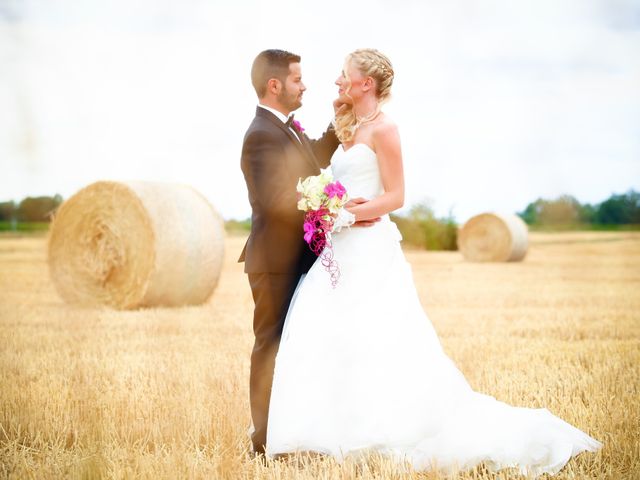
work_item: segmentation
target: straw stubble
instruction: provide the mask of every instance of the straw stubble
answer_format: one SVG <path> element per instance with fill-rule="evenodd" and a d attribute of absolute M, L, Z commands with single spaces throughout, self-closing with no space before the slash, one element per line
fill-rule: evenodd
<path fill-rule="evenodd" d="M 45 242 L 40 238 L 0 238 L 0 394 L 0 478 L 76 478 L 316 480 L 387 479 L 418 480 L 450 478 L 461 480 L 525 479 L 513 468 L 493 475 L 484 464 L 452 478 L 433 472 L 407 472 L 393 461 L 374 455 L 366 462 L 338 464 L 330 458 L 298 458 L 264 464 L 247 456 L 249 445 L 249 362 L 253 339 L 252 322 L 253 302 L 247 279 L 236 259 L 246 238 L 226 237 L 230 254 L 225 256 L 222 277 L 211 299 L 199 307 L 122 311 L 76 307 L 60 302 L 46 273 Z M 638 412 L 640 349 L 640 233 L 593 233 L 531 234 L 532 244 L 525 263 L 475 263 L 462 261 L 457 252 L 407 251 L 418 293 L 446 351 L 475 389 L 517 406 L 545 408 L 605 443 L 601 452 L 577 455 L 552 480 L 640 479 L 640 416 Z"/>

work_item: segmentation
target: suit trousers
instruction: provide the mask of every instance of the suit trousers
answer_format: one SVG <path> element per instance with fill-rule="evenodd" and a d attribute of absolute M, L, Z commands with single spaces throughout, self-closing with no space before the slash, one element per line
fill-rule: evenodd
<path fill-rule="evenodd" d="M 290 302 L 301 275 L 300 273 L 293 274 L 287 273 L 249 273 L 248 277 L 255 305 L 253 324 L 255 340 L 251 356 L 250 375 L 250 400 L 251 412 L 254 430 L 251 435 L 254 452 L 261 453 L 265 452 L 268 413 L 275 361 L 286 316 Z"/>

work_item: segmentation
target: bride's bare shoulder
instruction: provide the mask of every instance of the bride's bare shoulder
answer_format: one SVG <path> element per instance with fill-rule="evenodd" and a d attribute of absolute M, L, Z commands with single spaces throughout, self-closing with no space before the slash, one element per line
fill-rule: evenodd
<path fill-rule="evenodd" d="M 372 133 L 374 143 L 378 143 L 382 142 L 386 143 L 391 142 L 397 142 L 399 139 L 399 135 L 398 128 L 396 124 L 389 116 L 385 114 L 379 120 L 374 126 Z"/>

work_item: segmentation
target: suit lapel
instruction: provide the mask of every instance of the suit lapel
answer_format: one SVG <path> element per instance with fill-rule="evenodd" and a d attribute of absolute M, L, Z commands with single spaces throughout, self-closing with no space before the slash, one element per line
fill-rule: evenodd
<path fill-rule="evenodd" d="M 286 134 L 290 140 L 301 153 L 304 158 L 316 169 L 319 168 L 316 161 L 315 156 L 305 135 L 301 133 L 299 140 L 293 132 L 274 115 L 270 112 L 257 106 L 256 115 L 267 119 Z"/>
<path fill-rule="evenodd" d="M 311 145 L 307 137 L 304 133 L 300 132 L 300 138 L 303 146 L 304 146 L 306 151 L 309 158 L 313 160 L 314 166 L 318 167 L 319 168 L 316 161 L 315 155 L 311 147 Z"/>

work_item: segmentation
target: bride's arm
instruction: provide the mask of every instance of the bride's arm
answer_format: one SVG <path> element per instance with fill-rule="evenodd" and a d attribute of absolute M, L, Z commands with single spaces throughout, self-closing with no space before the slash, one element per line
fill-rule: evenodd
<path fill-rule="evenodd" d="M 396 125 L 389 123 L 384 123 L 377 126 L 372 135 L 373 147 L 376 152 L 382 181 L 385 192 L 380 196 L 367 202 L 346 209 L 354 214 L 357 221 L 373 219 L 389 213 L 403 206 L 404 202 L 404 178 L 399 134 Z"/>

